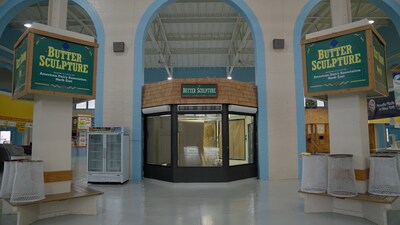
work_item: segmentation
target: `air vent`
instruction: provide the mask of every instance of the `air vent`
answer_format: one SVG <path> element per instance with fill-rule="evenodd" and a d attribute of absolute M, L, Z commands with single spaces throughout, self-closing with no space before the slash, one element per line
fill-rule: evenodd
<path fill-rule="evenodd" d="M 222 105 L 178 105 L 178 110 L 179 112 L 190 111 L 222 111 Z"/>

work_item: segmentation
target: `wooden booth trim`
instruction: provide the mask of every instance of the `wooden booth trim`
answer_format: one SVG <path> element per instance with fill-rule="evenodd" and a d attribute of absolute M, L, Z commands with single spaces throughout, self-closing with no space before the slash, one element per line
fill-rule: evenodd
<path fill-rule="evenodd" d="M 359 169 L 355 169 L 355 176 L 356 180 L 361 181 L 365 181 L 369 179 L 369 168 L 363 170 Z"/>
<path fill-rule="evenodd" d="M 72 180 L 73 176 L 72 175 L 72 170 L 65 170 L 63 171 L 52 171 L 44 172 L 44 182 L 47 183 L 55 182 L 68 181 Z"/>

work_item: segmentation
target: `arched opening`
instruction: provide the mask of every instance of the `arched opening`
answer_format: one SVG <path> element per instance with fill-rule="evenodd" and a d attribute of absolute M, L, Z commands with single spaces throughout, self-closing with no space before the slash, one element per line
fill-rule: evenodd
<path fill-rule="evenodd" d="M 135 35 L 134 70 L 133 88 L 134 92 L 133 94 L 132 141 L 132 172 L 134 180 L 142 180 L 143 150 L 142 152 L 144 141 L 143 124 L 141 108 L 142 104 L 142 86 L 144 83 L 144 54 L 145 38 L 150 25 L 155 18 L 160 9 L 174 1 L 159 1 L 153 3 L 146 11 L 141 19 Z M 226 2 L 239 12 L 247 20 L 252 32 L 254 40 L 255 57 L 255 80 L 259 97 L 258 102 L 258 122 L 257 126 L 258 132 L 258 161 L 259 169 L 258 174 L 260 179 L 267 179 L 268 175 L 268 158 L 267 135 L 266 90 L 265 63 L 264 53 L 263 36 L 260 27 L 254 14 L 246 4 L 240 1 L 228 1 Z"/>
<path fill-rule="evenodd" d="M 297 122 L 298 126 L 299 154 L 303 151 L 307 149 L 306 140 L 305 138 L 310 127 L 305 127 L 306 122 L 304 113 L 302 61 L 301 52 L 301 41 L 305 34 L 323 29 L 330 28 L 330 10 L 329 1 L 309 1 L 302 9 L 297 18 L 294 31 L 294 57 L 295 67 Z M 390 21 L 398 21 L 399 17 L 399 9 L 395 2 L 388 1 L 351 1 L 352 5 L 352 12 L 353 22 L 365 18 L 375 20 L 375 28 L 380 32 L 384 39 L 398 37 L 399 31 L 399 25 Z M 387 41 L 387 46 L 388 85 L 390 90 L 391 84 L 391 75 L 390 71 L 396 60 L 398 54 L 395 49 L 399 47 L 394 46 L 392 41 Z M 380 137 L 369 137 L 375 140 L 383 139 L 380 134 L 374 134 Z M 302 166 L 301 162 L 299 160 L 299 176 L 301 176 Z M 379 145 L 373 148 L 380 148 Z M 390 34 L 392 35 L 385 35 L 385 33 Z M 392 53 L 389 49 L 393 49 Z"/>

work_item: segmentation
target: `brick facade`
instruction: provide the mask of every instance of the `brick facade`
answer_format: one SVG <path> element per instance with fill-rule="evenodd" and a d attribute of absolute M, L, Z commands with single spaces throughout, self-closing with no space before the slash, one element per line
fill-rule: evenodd
<path fill-rule="evenodd" d="M 142 108 L 145 108 L 163 105 L 176 104 L 230 104 L 253 107 L 257 107 L 257 93 L 256 86 L 251 83 L 246 83 L 232 80 L 217 78 L 203 78 L 199 79 L 195 78 L 189 79 L 176 79 L 158 82 L 144 85 L 143 89 Z M 218 84 L 218 97 L 196 98 L 181 97 L 181 84 Z"/>

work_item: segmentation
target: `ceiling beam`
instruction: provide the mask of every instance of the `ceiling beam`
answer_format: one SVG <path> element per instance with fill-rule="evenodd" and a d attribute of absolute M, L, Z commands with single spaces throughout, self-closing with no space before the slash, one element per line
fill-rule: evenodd
<path fill-rule="evenodd" d="M 177 41 L 175 42 L 186 41 L 227 41 L 232 40 L 232 33 L 174 33 L 170 33 L 166 35 L 169 42 Z M 153 41 L 147 35 L 146 40 L 147 41 Z M 252 40 L 252 39 L 251 35 L 250 37 L 249 35 L 248 40 Z M 161 39 L 157 40 L 160 41 Z"/>
<path fill-rule="evenodd" d="M 164 26 L 158 16 L 157 16 L 151 26 L 148 32 L 150 39 L 152 40 L 153 48 L 157 53 L 160 57 L 159 62 L 165 69 L 168 75 L 168 78 L 172 78 L 172 73 L 173 69 L 171 66 L 171 51 L 169 46 L 167 37 Z M 145 53 L 146 55 L 146 50 Z"/>
<path fill-rule="evenodd" d="M 43 18 L 41 11 L 41 7 L 39 3 L 36 4 L 36 5 L 40 19 L 42 20 Z"/>
<path fill-rule="evenodd" d="M 86 29 L 86 30 L 91 36 L 96 37 L 95 31 L 94 31 L 89 27 L 81 20 L 79 18 L 72 10 L 68 10 L 68 12 L 66 12 L 82 26 Z"/>
<path fill-rule="evenodd" d="M 10 65 L 13 65 L 13 61 L 12 60 L 2 56 L 0 56 L 0 62 L 3 62 Z"/>
<path fill-rule="evenodd" d="M 13 50 L 6 47 L 2 45 L 0 45 L 0 50 L 4 51 L 11 54 L 14 54 Z"/>
<path fill-rule="evenodd" d="M 192 24 L 197 23 L 234 23 L 236 22 L 236 18 L 219 18 L 207 17 L 201 18 L 190 17 L 186 18 L 167 18 L 161 19 L 164 24 L 169 24 L 174 23 L 172 24 L 188 23 Z"/>
<path fill-rule="evenodd" d="M 194 55 L 198 55 L 203 54 L 201 55 L 214 54 L 226 55 L 229 49 L 227 48 L 171 48 L 171 54 L 174 55 L 183 55 L 187 54 Z M 149 49 L 145 49 L 145 55 L 158 55 L 158 50 L 153 48 Z M 241 50 L 241 54 L 253 54 L 254 52 L 254 48 L 250 47 L 252 48 L 242 48 Z"/>
<path fill-rule="evenodd" d="M 248 37 L 251 36 L 251 30 L 241 18 L 237 19 L 236 24 L 232 34 L 232 38 L 230 42 L 230 45 L 227 56 L 227 65 L 226 69 L 227 73 L 227 77 L 231 77 L 234 68 L 239 60 L 240 54 L 248 40 Z M 236 38 L 239 37 L 241 38 Z"/>
<path fill-rule="evenodd" d="M 313 19 L 313 22 L 309 25 L 308 26 L 305 30 L 304 28 L 303 34 L 308 34 L 314 27 L 318 29 L 316 25 L 314 25 L 324 18 L 327 18 L 324 16 L 329 15 L 330 11 L 330 8 L 328 7 L 324 7 L 324 8 L 320 15 L 324 15 L 323 16 L 314 18 L 310 17 L 309 18 Z M 329 19 L 330 21 L 330 16 Z M 330 25 L 330 22 L 329 23 Z"/>
<path fill-rule="evenodd" d="M 227 77 L 231 77 L 234 67 L 235 69 L 236 64 L 239 60 L 239 59 L 241 52 L 241 51 L 245 45 L 247 37 L 252 33 L 248 27 L 247 30 L 243 37 L 243 38 L 240 44 L 239 43 L 239 48 L 238 48 L 234 57 L 231 63 L 228 67 Z"/>

